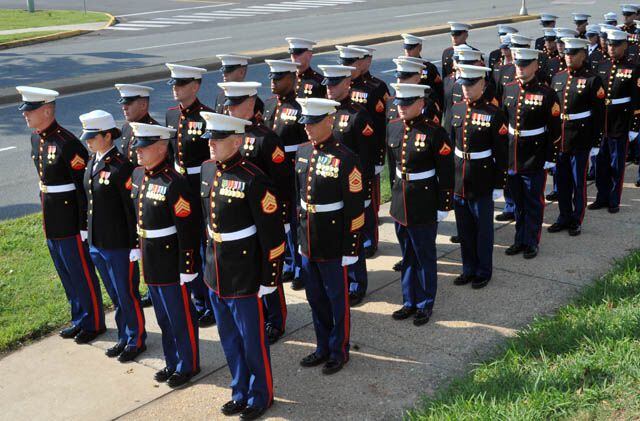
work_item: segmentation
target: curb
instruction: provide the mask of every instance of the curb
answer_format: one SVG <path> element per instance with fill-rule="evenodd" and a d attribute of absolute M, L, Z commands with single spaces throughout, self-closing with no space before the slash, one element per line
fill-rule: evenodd
<path fill-rule="evenodd" d="M 69 38 L 93 32 L 96 32 L 93 30 L 73 30 L 69 31 L 65 31 L 43 36 L 39 36 L 12 41 L 10 41 L 0 44 L 0 50 L 3 50 L 47 42 Z M 101 12 L 110 18 L 108 21 L 100 30 L 104 29 L 115 24 L 116 18 L 109 13 Z M 0 103 L 2 103 L 1 99 Z"/>
<path fill-rule="evenodd" d="M 35 83 L 34 86 L 56 90 L 62 95 L 70 94 L 111 87 L 116 83 L 128 83 L 133 84 L 146 81 L 163 79 L 168 77 L 166 68 L 164 64 L 163 64 L 111 72 L 100 73 L 56 80 L 47 82 Z M 449 33 L 449 25 L 439 25 L 426 28 L 418 28 L 408 29 L 401 32 L 393 31 L 375 34 L 353 36 L 327 40 L 323 40 L 314 47 L 314 53 L 320 53 L 334 51 L 336 44 L 353 44 L 370 45 L 399 40 L 400 33 L 409 32 L 418 36 L 428 36 Z M 539 15 L 529 15 L 527 16 L 506 16 L 482 19 L 469 22 L 473 30 L 493 26 L 500 24 L 514 23 L 538 19 Z M 266 59 L 280 59 L 288 57 L 288 51 L 281 47 L 260 50 L 239 52 L 253 57 L 248 64 L 262 63 Z M 206 68 L 209 71 L 219 70 L 220 62 L 215 56 L 192 60 L 178 61 L 174 63 Z M 20 101 L 20 97 L 14 88 L 1 88 L 0 93 L 0 106 L 16 103 Z"/>

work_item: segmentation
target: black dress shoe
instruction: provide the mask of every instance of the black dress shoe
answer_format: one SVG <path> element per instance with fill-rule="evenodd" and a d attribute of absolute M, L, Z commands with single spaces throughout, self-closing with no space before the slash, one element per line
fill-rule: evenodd
<path fill-rule="evenodd" d="M 636 187 L 640 187 L 640 180 L 639 180 L 635 182 L 635 185 Z"/>
<path fill-rule="evenodd" d="M 520 253 L 525 249 L 524 245 L 518 244 L 513 244 L 505 250 L 505 254 L 510 256 L 519 254 Z"/>
<path fill-rule="evenodd" d="M 608 212 L 612 214 L 618 213 L 620 209 L 619 206 L 614 206 L 616 207 L 610 207 L 608 208 Z"/>
<path fill-rule="evenodd" d="M 97 338 L 97 337 L 105 332 L 105 329 L 98 331 L 91 331 L 81 330 L 75 337 L 75 342 L 79 344 L 85 344 L 90 342 Z"/>
<path fill-rule="evenodd" d="M 65 339 L 70 339 L 75 337 L 81 330 L 81 328 L 75 325 L 73 325 L 63 329 L 59 332 L 59 336 Z"/>
<path fill-rule="evenodd" d="M 402 269 L 402 265 L 403 261 L 401 260 L 394 264 L 392 269 L 397 272 L 400 272 Z"/>
<path fill-rule="evenodd" d="M 319 365 L 323 363 L 328 360 L 328 356 L 318 356 L 315 352 L 310 354 L 305 357 L 300 361 L 300 365 L 303 367 L 314 367 Z"/>
<path fill-rule="evenodd" d="M 113 358 L 119 356 L 124 350 L 126 346 L 126 343 L 122 342 L 120 342 L 109 348 L 105 351 L 105 355 L 110 358 Z"/>
<path fill-rule="evenodd" d="M 426 310 L 422 309 L 418 309 L 415 314 L 414 316 L 413 323 L 415 326 L 420 326 L 426 324 L 429 320 L 432 313 L 431 311 Z"/>
<path fill-rule="evenodd" d="M 598 210 L 607 207 L 607 205 L 602 203 L 596 202 L 594 202 L 590 204 L 586 207 L 590 210 Z"/>
<path fill-rule="evenodd" d="M 342 369 L 344 365 L 344 362 L 330 359 L 325 364 L 322 369 L 322 373 L 326 375 L 331 375 L 336 373 Z"/>
<path fill-rule="evenodd" d="M 200 372 L 200 369 L 190 373 L 183 373 L 175 372 L 171 375 L 167 381 L 167 385 L 172 388 L 177 388 L 187 383 L 189 380 Z"/>
<path fill-rule="evenodd" d="M 243 410 L 241 414 L 240 415 L 240 419 L 247 420 L 253 420 L 257 419 L 263 415 L 266 412 L 267 408 L 263 407 L 258 407 L 250 406 Z"/>
<path fill-rule="evenodd" d="M 277 342 L 283 334 L 283 332 L 279 329 L 271 325 L 267 325 L 266 328 L 266 333 L 269 345 L 270 344 L 271 345 Z"/>
<path fill-rule="evenodd" d="M 165 367 L 159 371 L 155 372 L 154 379 L 158 382 L 165 382 L 174 374 L 175 370 L 167 367 Z"/>
<path fill-rule="evenodd" d="M 119 355 L 118 360 L 119 362 L 123 363 L 127 362 L 132 361 L 139 355 L 145 351 L 147 350 L 146 345 L 142 345 L 140 348 L 134 349 L 127 349 L 125 350 Z"/>
<path fill-rule="evenodd" d="M 295 290 L 297 290 L 295 291 L 304 289 L 304 283 L 302 279 L 298 277 L 299 278 L 294 278 L 292 282 L 291 283 L 291 289 Z"/>
<path fill-rule="evenodd" d="M 404 320 L 408 318 L 412 315 L 416 313 L 416 309 L 403 306 L 402 308 L 392 313 L 392 318 L 396 320 Z"/>
<path fill-rule="evenodd" d="M 488 278 L 478 277 L 474 277 L 474 278 L 472 282 L 472 288 L 475 289 L 479 289 L 483 288 L 489 283 L 490 279 Z"/>
<path fill-rule="evenodd" d="M 536 257 L 538 253 L 538 247 L 536 246 L 527 246 L 524 251 L 523 257 L 526 259 L 531 259 Z"/>
<path fill-rule="evenodd" d="M 199 327 L 207 327 L 215 325 L 216 322 L 215 317 L 213 314 L 205 314 L 201 316 L 198 318 Z"/>
<path fill-rule="evenodd" d="M 501 222 L 503 222 L 515 220 L 515 217 L 514 213 L 510 212 L 503 212 L 495 217 L 495 220 Z"/>
<path fill-rule="evenodd" d="M 577 224 L 572 224 L 569 228 L 568 232 L 570 236 L 577 236 L 581 234 L 581 225 Z"/>
<path fill-rule="evenodd" d="M 564 230 L 569 228 L 568 225 L 559 223 L 560 222 L 556 222 L 547 228 L 547 231 L 550 233 L 555 233 L 560 232 Z"/>
<path fill-rule="evenodd" d="M 552 192 L 546 195 L 545 197 L 547 201 L 557 201 L 558 199 L 558 194 L 556 191 L 552 191 Z"/>
<path fill-rule="evenodd" d="M 366 259 L 372 258 L 376 253 L 377 251 L 377 247 L 369 246 L 371 247 L 365 247 L 364 250 L 364 255 Z"/>
<path fill-rule="evenodd" d="M 453 243 L 460 243 L 460 241 L 461 241 L 459 236 L 457 235 L 455 235 L 450 237 L 450 242 Z"/>
<path fill-rule="evenodd" d="M 287 271 L 282 274 L 282 281 L 283 283 L 292 281 L 294 277 L 294 273 L 291 271 Z"/>
<path fill-rule="evenodd" d="M 473 275 L 468 275 L 462 274 L 457 277 L 456 277 L 454 281 L 454 285 L 458 285 L 459 286 L 468 284 L 468 283 L 473 281 L 474 277 Z"/>
<path fill-rule="evenodd" d="M 349 301 L 350 307 L 354 307 L 362 303 L 364 296 L 365 295 L 355 292 L 349 292 Z"/>
<path fill-rule="evenodd" d="M 235 415 L 242 412 L 247 406 L 247 402 L 239 402 L 232 400 L 227 402 L 221 407 L 221 411 L 224 415 L 229 416 Z"/>
<path fill-rule="evenodd" d="M 141 305 L 144 309 L 145 308 L 152 306 L 151 295 L 148 293 L 141 297 Z"/>

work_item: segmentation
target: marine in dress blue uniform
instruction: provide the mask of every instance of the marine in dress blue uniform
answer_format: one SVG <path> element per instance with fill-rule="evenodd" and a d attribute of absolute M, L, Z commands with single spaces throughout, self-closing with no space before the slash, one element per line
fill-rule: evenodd
<path fill-rule="evenodd" d="M 206 69 L 167 63 L 166 66 L 171 70 L 171 77 L 167 83 L 172 87 L 174 99 L 180 103 L 176 106 L 169 108 L 166 113 L 165 120 L 166 126 L 176 130 L 175 136 L 171 140 L 171 147 L 173 151 L 173 161 L 175 170 L 186 178 L 193 193 L 199 192 L 201 164 L 210 157 L 206 140 L 201 137 L 204 132 L 205 123 L 199 112 L 213 110 L 199 101 L 197 94 L 202 84 L 202 76 Z M 202 279 L 203 270 L 197 270 L 198 276 L 188 287 L 198 314 L 198 321 L 201 328 L 213 325 L 215 321 L 207 289 Z M 201 242 L 200 253 L 203 261 L 205 238 L 204 224 L 201 220 Z"/>
<path fill-rule="evenodd" d="M 205 281 L 209 288 L 221 342 L 232 377 L 231 386 L 232 398 L 220 409 L 226 416 L 241 413 L 241 419 L 255 419 L 264 413 L 273 403 L 273 383 L 268 341 L 265 332 L 264 296 L 274 294 L 279 283 L 285 251 L 285 238 L 283 220 L 275 186 L 264 172 L 239 151 L 244 142 L 245 126 L 251 125 L 250 121 L 226 115 L 202 112 L 207 123 L 205 136 L 209 141 L 212 159 L 203 164 L 200 193 L 208 234 Z"/>
<path fill-rule="evenodd" d="M 552 14 L 546 13 L 540 13 L 540 23 L 546 35 L 547 30 L 551 30 L 555 28 L 558 16 Z M 535 40 L 534 48 L 538 50 L 544 51 L 545 43 L 545 36 L 541 36 Z"/>
<path fill-rule="evenodd" d="M 90 157 L 84 177 L 84 185 L 88 200 L 88 241 L 91 257 L 115 308 L 115 319 L 118 332 L 118 342 L 105 351 L 108 357 L 117 357 L 120 362 L 131 361 L 146 349 L 145 319 L 140 301 L 139 286 L 140 279 L 137 261 L 141 251 L 137 248 L 136 219 L 133 204 L 130 194 L 132 186 L 131 176 L 134 167 L 118 150 L 114 144 L 121 134 L 112 115 L 102 110 L 96 110 L 79 116 L 83 129 L 80 139 L 87 142 L 89 148 L 94 154 Z"/>
<path fill-rule="evenodd" d="M 121 106 L 126 120 L 121 129 L 121 135 L 118 148 L 121 154 L 130 161 L 134 168 L 138 165 L 137 154 L 133 145 L 135 139 L 129 122 L 139 122 L 147 124 L 160 124 L 149 115 L 150 101 L 150 94 L 154 89 L 150 87 L 141 85 L 123 84 L 116 84 L 115 86 L 120 95 L 118 102 Z M 142 307 L 148 307 L 152 306 L 150 294 L 147 290 L 145 295 L 141 297 L 141 303 Z"/>
<path fill-rule="evenodd" d="M 451 142 L 454 148 L 455 170 L 454 205 L 457 228 L 461 241 L 463 272 L 453 281 L 457 286 L 471 283 L 473 288 L 478 289 L 487 285 L 492 276 L 493 226 L 494 201 L 502 196 L 507 176 L 508 130 L 505 116 L 498 106 L 483 100 L 483 94 L 487 83 L 485 77 L 491 68 L 478 66 L 459 64 L 458 68 L 460 75 L 460 82 L 466 92 L 464 101 L 455 104 L 452 111 L 451 130 L 452 135 Z"/>
<path fill-rule="evenodd" d="M 336 141 L 347 147 L 358 156 L 362 177 L 364 192 L 365 224 L 362 229 L 363 241 L 362 246 L 358 252 L 358 261 L 348 269 L 350 285 L 349 300 L 352 307 L 358 305 L 366 295 L 368 280 L 364 247 L 365 241 L 369 240 L 371 244 L 377 243 L 378 218 L 373 201 L 375 197 L 373 192 L 374 186 L 375 170 L 378 160 L 378 142 L 375 137 L 382 135 L 374 131 L 374 123 L 368 111 L 362 106 L 351 102 L 350 90 L 351 82 L 351 75 L 356 67 L 337 65 L 321 65 L 320 68 L 324 75 L 324 83 L 327 87 L 328 98 L 340 103 L 334 115 L 334 123 L 332 135 Z"/>
<path fill-rule="evenodd" d="M 313 47 L 317 43 L 311 40 L 293 37 L 287 37 L 288 49 L 291 61 L 299 64 L 296 69 L 296 78 L 295 87 L 296 97 L 301 98 L 309 97 L 324 98 L 326 94 L 326 87 L 322 85 L 323 76 L 311 67 L 311 62 L 313 55 Z"/>
<path fill-rule="evenodd" d="M 445 78 L 455 71 L 453 64 L 454 47 L 462 45 L 467 43 L 469 33 L 470 25 L 458 22 L 448 22 L 450 29 L 450 33 L 452 46 L 448 47 L 443 51 L 441 63 L 442 69 L 442 77 Z"/>
<path fill-rule="evenodd" d="M 432 100 L 436 102 L 441 109 L 443 105 L 444 91 L 444 81 L 437 67 L 432 62 L 421 57 L 423 41 L 422 37 L 418 37 L 411 34 L 404 33 L 400 35 L 403 39 L 404 58 L 409 57 L 419 59 L 424 66 L 421 70 L 421 76 L 419 83 L 429 86 L 431 89 L 429 96 Z"/>
<path fill-rule="evenodd" d="M 579 12 L 572 13 L 573 21 L 575 25 L 575 29 L 577 32 L 577 38 L 586 39 L 586 29 L 588 24 L 588 20 L 591 16 L 591 15 Z"/>
<path fill-rule="evenodd" d="M 298 146 L 308 141 L 303 125 L 299 123 L 300 113 L 300 106 L 296 99 L 295 85 L 296 81 L 296 70 L 300 65 L 294 62 L 279 60 L 265 60 L 270 69 L 271 88 L 274 96 L 265 101 L 264 121 L 266 126 L 274 131 L 281 139 L 284 145 L 285 157 L 293 165 Z M 289 212 L 290 218 L 287 233 L 287 254 L 283 271 L 283 281 L 291 281 L 291 288 L 298 291 L 304 287 L 303 280 L 300 275 L 301 259 L 297 249 L 298 222 L 296 214 L 293 210 Z M 290 172 L 288 192 L 294 192 L 294 173 Z"/>
<path fill-rule="evenodd" d="M 334 112 L 341 103 L 327 99 L 307 98 L 298 100 L 302 107 L 302 116 L 300 120 L 309 136 L 310 142 L 300 146 L 296 154 L 295 169 L 295 188 L 298 205 L 299 231 L 298 239 L 302 261 L 302 269 L 307 299 L 311 308 L 317 343 L 315 351 L 302 359 L 300 363 L 303 367 L 313 367 L 324 363 L 322 372 L 327 375 L 339 372 L 349 360 L 350 318 L 348 267 L 359 259 L 360 233 L 365 222 L 362 173 L 357 163 L 359 159 L 352 151 L 333 137 Z"/>
<path fill-rule="evenodd" d="M 257 89 L 262 85 L 257 82 L 230 82 L 218 84 L 224 91 L 227 98 L 225 104 L 228 114 L 234 117 L 251 121 L 251 125 L 246 126 L 243 144 L 240 149 L 240 153 L 243 157 L 259 167 L 269 178 L 275 186 L 275 190 L 279 205 L 279 211 L 286 230 L 290 229 L 291 191 L 289 183 L 292 172 L 291 161 L 286 159 L 282 139 L 253 115 L 250 108 L 257 97 Z M 275 291 L 262 297 L 266 315 L 266 333 L 270 344 L 275 343 L 286 332 L 287 308 L 281 276 Z"/>
<path fill-rule="evenodd" d="M 604 83 L 605 114 L 602 140 L 597 158 L 596 177 L 597 196 L 594 202 L 589 205 L 589 209 L 597 209 L 606 207 L 612 213 L 618 213 L 624 179 L 625 159 L 630 139 L 638 143 L 638 116 L 640 107 L 638 93 L 640 86 L 638 70 L 637 66 L 629 60 L 626 51 L 628 47 L 627 34 L 621 31 L 609 31 L 607 39 L 611 59 L 600 64 L 598 71 L 599 76 Z"/>
<path fill-rule="evenodd" d="M 187 284 L 197 278 L 202 267 L 200 259 L 201 213 L 199 203 L 186 178 L 176 171 L 168 157 L 168 143 L 176 130 L 161 126 L 139 123 L 131 123 L 141 166 L 133 171 L 131 185 L 131 196 L 136 210 L 137 228 L 143 275 L 152 297 L 152 302 L 161 333 L 163 352 L 166 366 L 155 374 L 154 379 L 159 382 L 167 382 L 168 386 L 174 388 L 184 384 L 200 372 L 199 341 L 197 313 L 189 295 Z"/>
<path fill-rule="evenodd" d="M 104 316 L 100 288 L 86 240 L 87 236 L 87 201 L 83 184 L 83 177 L 88 157 L 88 151 L 73 134 L 59 125 L 55 118 L 55 99 L 58 95 L 57 91 L 18 85 L 17 90 L 21 94 L 23 102 L 20 107 L 28 126 L 34 130 L 31 136 L 31 155 L 39 178 L 40 194 L 43 217 L 43 228 L 50 254 L 71 308 L 71 326 L 62 330 L 59 335 L 64 338 L 74 338 L 79 343 L 87 343 L 105 331 Z"/>
<path fill-rule="evenodd" d="M 387 143 L 395 158 L 396 166 L 394 170 L 396 179 L 392 187 L 392 196 L 390 214 L 395 221 L 395 227 L 402 254 L 401 280 L 403 296 L 403 306 L 392 314 L 394 319 L 401 320 L 414 316 L 413 324 L 417 326 L 427 323 L 432 314 L 437 288 L 437 270 L 436 239 L 438 223 L 445 219 L 452 207 L 454 180 L 454 170 L 453 153 L 446 131 L 441 127 L 426 119 L 421 112 L 424 105 L 424 85 L 404 84 L 391 84 L 395 91 L 400 119 L 390 123 L 387 128 Z"/>
<path fill-rule="evenodd" d="M 248 63 L 251 57 L 242 55 L 232 54 L 220 54 L 215 56 L 221 61 L 221 66 L 220 70 L 223 76 L 223 82 L 241 82 L 245 81 L 248 69 Z M 216 113 L 225 113 L 225 106 L 226 98 L 224 90 L 221 90 L 216 97 L 213 109 L 214 109 Z M 261 120 L 264 109 L 264 102 L 256 95 L 254 106 L 254 115 L 251 119 Z"/>
<path fill-rule="evenodd" d="M 493 70 L 503 57 L 503 47 L 504 45 L 503 40 L 506 35 L 514 34 L 519 32 L 518 29 L 508 25 L 499 25 L 497 26 L 500 43 L 499 48 L 491 51 L 488 58 L 487 66 Z"/>
<path fill-rule="evenodd" d="M 522 253 L 525 258 L 530 259 L 537 256 L 544 210 L 544 189 L 546 182 L 545 169 L 554 168 L 560 134 L 560 105 L 555 91 L 537 79 L 539 50 L 514 48 L 513 52 L 516 65 L 520 74 L 517 80 L 505 86 L 502 102 L 502 108 L 507 118 L 509 138 L 508 183 L 515 204 L 516 230 L 514 243 L 504 251 L 508 256 Z"/>

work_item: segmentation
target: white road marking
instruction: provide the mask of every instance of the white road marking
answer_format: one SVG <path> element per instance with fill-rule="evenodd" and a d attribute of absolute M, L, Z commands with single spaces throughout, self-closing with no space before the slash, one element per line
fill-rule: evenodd
<path fill-rule="evenodd" d="M 124 23 L 122 24 L 118 24 L 117 27 L 132 28 L 162 28 L 167 27 L 170 25 L 155 24 L 149 25 L 151 24 L 140 24 L 128 23 Z"/>
<path fill-rule="evenodd" d="M 163 10 L 144 12 L 129 14 L 117 16 L 118 17 L 124 17 L 144 15 L 164 13 L 178 11 L 192 10 L 208 8 L 214 8 L 228 6 L 236 3 L 223 3 L 221 4 L 212 5 L 206 6 L 202 6 L 186 8 L 171 9 L 167 10 Z"/>
<path fill-rule="evenodd" d="M 155 21 L 159 23 L 165 23 L 175 25 L 188 25 L 194 22 L 186 21 L 171 20 L 171 18 L 154 18 L 154 22 Z"/>
<path fill-rule="evenodd" d="M 16 147 L 14 146 L 9 146 L 11 147 L 0 148 L 0 152 L 6 151 L 14 149 L 16 149 Z"/>
<path fill-rule="evenodd" d="M 198 43 L 214 41 L 230 39 L 232 37 L 228 36 L 226 37 L 222 37 L 206 39 L 191 41 L 176 43 L 167 44 L 152 46 L 130 49 L 126 50 L 130 52 L 133 51 L 139 51 L 151 49 L 162 48 L 166 47 L 182 45 Z"/>
<path fill-rule="evenodd" d="M 299 1 L 295 4 L 323 7 L 328 6 L 337 6 L 345 4 L 343 3 L 333 3 L 319 2 L 303 1 Z"/>
<path fill-rule="evenodd" d="M 232 19 L 235 17 L 225 16 L 212 16 L 207 13 L 197 13 L 193 15 L 195 16 L 193 17 L 199 17 L 201 16 L 207 18 L 212 17 L 215 19 L 227 20 L 228 19 Z"/>
<path fill-rule="evenodd" d="M 309 8 L 315 6 L 303 5 L 291 5 L 276 3 L 271 3 L 264 5 L 267 6 L 271 6 L 283 8 L 288 8 L 296 10 L 300 10 Z"/>
<path fill-rule="evenodd" d="M 232 16 L 247 17 L 254 16 L 257 14 L 263 14 L 260 12 L 248 12 L 250 11 L 244 12 L 223 11 L 221 12 L 210 12 L 206 13 L 209 15 L 216 16 Z"/>
<path fill-rule="evenodd" d="M 177 15 L 176 18 L 187 18 L 203 22 L 209 22 L 215 20 L 212 18 L 208 18 L 203 16 L 183 15 Z"/>
<path fill-rule="evenodd" d="M 211 21 L 211 19 L 202 17 L 195 17 L 183 18 L 177 17 L 174 17 L 170 18 L 157 18 L 155 19 L 173 20 L 177 21 L 190 23 L 201 22 L 207 22 Z"/>
<path fill-rule="evenodd" d="M 299 5 L 303 5 L 308 8 L 315 8 L 324 7 L 323 5 L 319 4 L 308 3 L 290 2 L 281 2 L 280 4 L 286 5 L 290 5 L 294 6 Z"/>
<path fill-rule="evenodd" d="M 154 25 L 165 24 L 169 25 L 171 23 L 167 22 L 160 22 L 153 20 L 151 21 L 134 21 L 124 23 L 126 24 L 149 24 Z"/>
<path fill-rule="evenodd" d="M 147 28 L 138 28 L 124 27 L 116 26 L 112 26 L 107 28 L 105 28 L 109 30 L 126 31 L 138 31 L 146 29 Z"/>
<path fill-rule="evenodd" d="M 396 18 L 399 18 L 406 17 L 422 15 L 427 15 L 441 13 L 447 12 L 451 11 L 448 9 L 444 9 L 446 10 L 440 10 L 424 12 L 414 13 L 402 15 L 398 15 L 394 17 Z"/>
<path fill-rule="evenodd" d="M 267 11 L 274 12 L 286 12 L 294 10 L 295 9 L 284 9 L 276 7 L 255 6 L 254 6 L 250 6 L 246 9 L 257 10 Z"/>
<path fill-rule="evenodd" d="M 260 14 L 267 15 L 265 14 L 270 14 L 271 12 L 260 11 L 256 11 L 252 10 L 250 11 L 245 9 L 239 8 L 235 8 L 237 9 L 232 9 L 228 12 L 236 12 L 247 13 Z"/>

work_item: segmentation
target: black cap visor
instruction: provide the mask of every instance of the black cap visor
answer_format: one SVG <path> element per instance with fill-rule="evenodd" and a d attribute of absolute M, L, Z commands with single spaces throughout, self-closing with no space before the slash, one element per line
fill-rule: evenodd
<path fill-rule="evenodd" d="M 150 137 L 134 137 L 133 147 L 137 148 L 146 147 L 151 145 L 161 140 L 165 140 L 168 141 L 168 139 L 160 139 L 160 137 L 154 136 Z"/>
<path fill-rule="evenodd" d="M 234 131 L 206 130 L 204 134 L 200 137 L 203 139 L 218 141 L 223 140 L 233 135 L 241 135 L 244 133 L 237 133 Z"/>
<path fill-rule="evenodd" d="M 292 74 L 294 72 L 271 72 L 268 74 L 269 78 L 269 79 L 278 80 L 282 79 L 288 75 Z"/>
<path fill-rule="evenodd" d="M 37 109 L 44 105 L 45 105 L 46 101 L 42 101 L 34 102 L 28 101 L 21 104 L 18 109 L 20 111 L 32 111 Z"/>
<path fill-rule="evenodd" d="M 223 106 L 227 106 L 236 105 L 240 104 L 250 97 L 250 95 L 245 95 L 243 96 L 238 96 L 232 97 L 226 96 L 224 101 Z"/>
<path fill-rule="evenodd" d="M 86 141 L 95 137 L 99 134 L 104 135 L 111 133 L 113 140 L 120 138 L 121 134 L 121 130 L 115 127 L 107 130 L 88 129 L 84 129 L 79 139 L 82 141 Z"/>
<path fill-rule="evenodd" d="M 409 97 L 403 98 L 395 97 L 393 103 L 396 105 L 407 106 L 411 105 L 421 97 Z"/>
<path fill-rule="evenodd" d="M 607 42 L 607 44 L 614 46 L 619 46 L 628 41 L 624 40 L 616 40 L 608 39 Z"/>
<path fill-rule="evenodd" d="M 348 66 L 352 65 L 354 63 L 360 59 L 358 58 L 348 58 L 340 57 L 338 62 L 343 65 Z"/>
<path fill-rule="evenodd" d="M 565 48 L 565 55 L 575 55 L 581 52 L 585 52 L 587 51 L 583 48 Z"/>
<path fill-rule="evenodd" d="M 469 32 L 467 31 L 458 30 L 454 31 L 450 31 L 450 35 L 455 36 L 459 36 L 463 34 Z"/>
<path fill-rule="evenodd" d="M 167 84 L 171 86 L 183 86 L 200 79 L 192 78 L 170 78 Z"/>
<path fill-rule="evenodd" d="M 469 78 L 461 77 L 458 79 L 460 84 L 466 86 L 471 86 L 475 85 L 478 81 L 482 79 L 482 77 L 474 78 Z"/>
<path fill-rule="evenodd" d="M 292 55 L 299 55 L 309 50 L 310 49 L 304 48 L 289 48 L 288 52 Z"/>
<path fill-rule="evenodd" d="M 326 77 L 322 80 L 321 84 L 325 86 L 333 86 L 337 85 L 343 81 L 346 77 L 347 76 L 340 76 L 336 77 Z"/>
<path fill-rule="evenodd" d="M 405 44 L 407 43 L 403 44 L 403 49 L 408 51 L 413 49 L 421 45 L 420 43 L 412 44 Z"/>
<path fill-rule="evenodd" d="M 400 71 L 396 71 L 395 73 L 395 77 L 399 79 L 407 79 L 415 76 L 421 74 L 418 72 L 412 72 Z"/>
<path fill-rule="evenodd" d="M 298 123 L 301 124 L 315 124 L 321 122 L 329 114 L 323 114 L 321 115 L 313 115 L 315 116 L 307 115 L 303 115 L 299 118 Z"/>
<path fill-rule="evenodd" d="M 222 73 L 230 73 L 238 69 L 239 68 L 243 67 L 243 65 L 237 64 L 235 65 L 222 65 L 220 70 L 221 70 Z"/>
<path fill-rule="evenodd" d="M 517 59 L 515 60 L 514 61 L 515 65 L 519 67 L 526 67 L 528 66 L 532 63 L 538 60 L 534 59 Z"/>
<path fill-rule="evenodd" d="M 142 97 L 138 95 L 136 96 L 123 97 L 119 98 L 117 102 L 120 104 L 130 104 L 136 101 L 137 99 L 142 98 Z"/>

